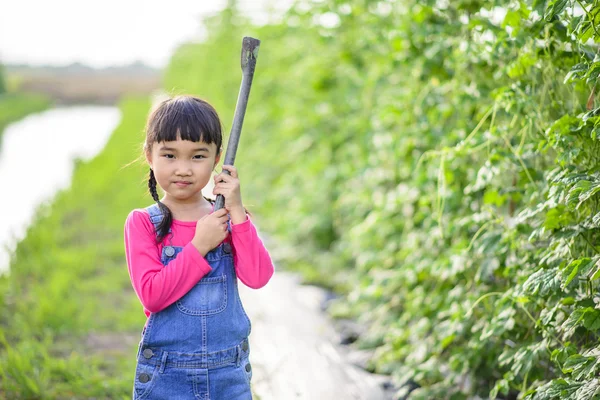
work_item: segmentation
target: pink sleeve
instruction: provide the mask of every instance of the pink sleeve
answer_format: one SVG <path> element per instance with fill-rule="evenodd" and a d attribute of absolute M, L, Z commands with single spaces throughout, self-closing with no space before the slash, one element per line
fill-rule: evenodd
<path fill-rule="evenodd" d="M 235 257 L 234 262 L 236 273 L 240 280 L 247 286 L 254 289 L 258 289 L 266 285 L 274 273 L 274 268 L 269 254 L 258 235 L 255 227 L 252 223 L 248 215 L 247 220 L 239 224 L 231 224 L 231 233 L 232 242 L 235 252 Z"/>
<path fill-rule="evenodd" d="M 134 289 L 143 306 L 150 312 L 158 312 L 172 304 L 183 296 L 207 274 L 211 272 L 212 268 L 196 248 L 190 243 L 184 246 L 181 252 L 164 268 L 155 239 L 154 228 L 147 213 L 142 210 L 133 210 L 128 216 L 125 223 L 124 234 L 126 257 L 130 278 Z"/>

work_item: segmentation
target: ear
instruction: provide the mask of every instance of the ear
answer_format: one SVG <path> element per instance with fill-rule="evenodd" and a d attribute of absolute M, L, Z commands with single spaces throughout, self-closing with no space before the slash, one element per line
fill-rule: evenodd
<path fill-rule="evenodd" d="M 215 168 L 218 163 L 219 163 L 222 152 L 220 152 L 215 158 L 215 160 L 213 168 Z"/>
<path fill-rule="evenodd" d="M 146 161 L 151 169 L 152 169 L 152 156 L 150 152 L 149 151 L 145 151 L 145 157 Z"/>

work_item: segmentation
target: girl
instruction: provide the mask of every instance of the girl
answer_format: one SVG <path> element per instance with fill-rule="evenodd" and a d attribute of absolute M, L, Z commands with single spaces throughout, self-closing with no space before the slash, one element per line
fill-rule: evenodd
<path fill-rule="evenodd" d="M 134 399 L 201 399 L 221 400 L 252 399 L 250 386 L 252 371 L 249 361 L 249 336 L 252 326 L 238 295 L 237 278 L 249 287 L 257 289 L 267 284 L 274 271 L 270 257 L 242 203 L 238 173 L 234 166 L 222 165 L 231 175 L 221 173 L 215 176 L 214 194 L 222 194 L 225 199 L 224 209 L 213 211 L 214 202 L 201 194 L 221 156 L 222 142 L 221 124 L 215 109 L 204 101 L 190 96 L 179 96 L 164 101 L 150 114 L 147 123 L 144 153 L 150 168 L 148 188 L 156 204 L 130 212 L 125 222 L 124 235 L 127 264 L 132 284 L 147 317 L 138 350 L 133 395 Z M 164 197 L 159 199 L 157 185 L 164 191 Z"/>

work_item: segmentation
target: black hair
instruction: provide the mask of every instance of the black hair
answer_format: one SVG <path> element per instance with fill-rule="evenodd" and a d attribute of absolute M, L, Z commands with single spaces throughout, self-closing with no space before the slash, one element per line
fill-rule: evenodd
<path fill-rule="evenodd" d="M 162 101 L 149 115 L 146 126 L 146 139 L 144 145 L 144 150 L 148 155 L 152 150 L 152 146 L 156 143 L 168 141 L 175 141 L 179 139 L 210 144 L 215 143 L 219 156 L 222 146 L 222 128 L 220 119 L 215 109 L 207 102 L 194 96 L 180 95 Z M 157 190 L 157 183 L 152 169 L 150 167 L 148 182 L 149 191 L 153 199 L 158 205 L 164 217 L 157 228 L 157 240 L 161 242 L 168 232 L 172 224 L 173 218 L 171 210 L 160 201 Z M 204 198 L 212 203 L 212 199 Z"/>

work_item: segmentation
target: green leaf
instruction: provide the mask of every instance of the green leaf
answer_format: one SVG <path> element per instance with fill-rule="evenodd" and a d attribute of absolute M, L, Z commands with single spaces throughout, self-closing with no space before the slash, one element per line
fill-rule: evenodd
<path fill-rule="evenodd" d="M 575 299 L 572 297 L 566 297 L 561 300 L 561 304 L 566 305 L 571 305 L 575 303 Z"/>
<path fill-rule="evenodd" d="M 593 184 L 586 190 L 579 195 L 579 203 L 578 203 L 576 208 L 579 208 L 579 206 L 600 192 L 600 182 L 596 182 Z"/>
<path fill-rule="evenodd" d="M 593 281 L 594 280 L 598 279 L 600 276 L 600 256 L 596 256 L 592 261 L 592 267 L 589 273 L 588 274 L 588 278 Z"/>
<path fill-rule="evenodd" d="M 502 195 L 501 196 L 497 190 L 493 190 L 489 189 L 491 190 L 486 190 L 484 196 L 484 203 L 487 204 L 491 204 L 497 206 L 495 207 L 499 207 L 501 206 L 505 203 L 508 196 L 506 194 Z"/>
<path fill-rule="evenodd" d="M 560 287 L 560 281 L 558 271 L 553 268 L 551 269 L 540 269 L 529 276 L 529 277 L 523 285 L 524 290 L 528 293 L 533 295 L 537 294 L 544 296 Z"/>
<path fill-rule="evenodd" d="M 594 398 L 598 394 L 600 394 L 600 381 L 597 379 L 593 379 L 586 382 L 582 387 L 577 390 L 575 395 L 577 400 L 590 400 Z"/>
<path fill-rule="evenodd" d="M 592 357 L 585 357 L 579 354 L 575 354 L 567 358 L 562 368 L 563 373 L 567 374 L 570 373 L 574 379 L 578 380 L 583 379 L 587 379 L 590 374 L 594 373 L 595 359 Z"/>
<path fill-rule="evenodd" d="M 578 308 L 573 311 L 565 322 L 561 325 L 561 329 L 563 332 L 563 338 L 567 339 L 574 334 L 575 330 L 579 327 L 582 326 L 591 331 L 597 331 L 600 327 L 600 311 L 590 307 Z"/>
<path fill-rule="evenodd" d="M 600 192 L 600 183 L 589 180 L 580 180 L 574 185 L 569 189 L 566 201 L 568 206 L 572 209 L 576 209 L 580 207 L 583 203 L 599 192 Z"/>
<path fill-rule="evenodd" d="M 544 15 L 544 19 L 549 22 L 558 14 L 560 14 L 565 8 L 568 4 L 568 0 L 554 0 L 549 2 Z"/>
<path fill-rule="evenodd" d="M 572 218 L 569 212 L 564 209 L 566 208 L 562 205 L 560 205 L 547 211 L 544 223 L 544 227 L 549 230 L 561 228 L 568 225 L 572 220 Z"/>
<path fill-rule="evenodd" d="M 592 36 L 594 32 L 592 25 L 589 20 L 585 19 L 579 23 L 579 26 L 577 30 L 577 37 L 580 42 L 584 43 L 588 41 Z"/>
<path fill-rule="evenodd" d="M 524 375 L 528 373 L 539 358 L 539 353 L 545 351 L 545 347 L 541 348 L 539 344 L 519 349 L 514 356 L 511 361 L 511 372 L 516 376 Z"/>
<path fill-rule="evenodd" d="M 582 258 L 571 261 L 564 269 L 563 272 L 563 276 L 565 280 L 562 286 L 564 288 L 577 276 L 586 276 L 594 266 L 596 260 L 589 258 Z"/>
<path fill-rule="evenodd" d="M 589 68 L 588 64 L 584 63 L 579 63 L 572 67 L 571 69 L 566 75 L 563 81 L 565 84 L 570 82 L 576 79 L 580 79 L 584 76 L 585 76 Z"/>
<path fill-rule="evenodd" d="M 553 380 L 538 388 L 533 392 L 527 393 L 528 399 L 539 400 L 553 400 L 565 398 L 574 393 L 583 385 L 577 382 L 571 382 L 561 378 Z"/>
<path fill-rule="evenodd" d="M 510 389 L 510 384 L 508 380 L 506 379 L 502 379 L 497 381 L 489 395 L 490 400 L 491 399 L 496 399 L 499 393 L 500 393 L 506 396 L 508 393 Z"/>
<path fill-rule="evenodd" d="M 502 28 L 506 28 L 506 26 L 510 26 L 513 28 L 518 29 L 520 26 L 521 17 L 519 11 L 509 10 L 508 10 L 504 19 L 502 23 Z"/>
<path fill-rule="evenodd" d="M 588 330 L 593 331 L 600 329 L 600 311 L 596 309 L 590 309 L 588 308 L 589 311 L 585 313 L 584 318 L 583 324 Z"/>

